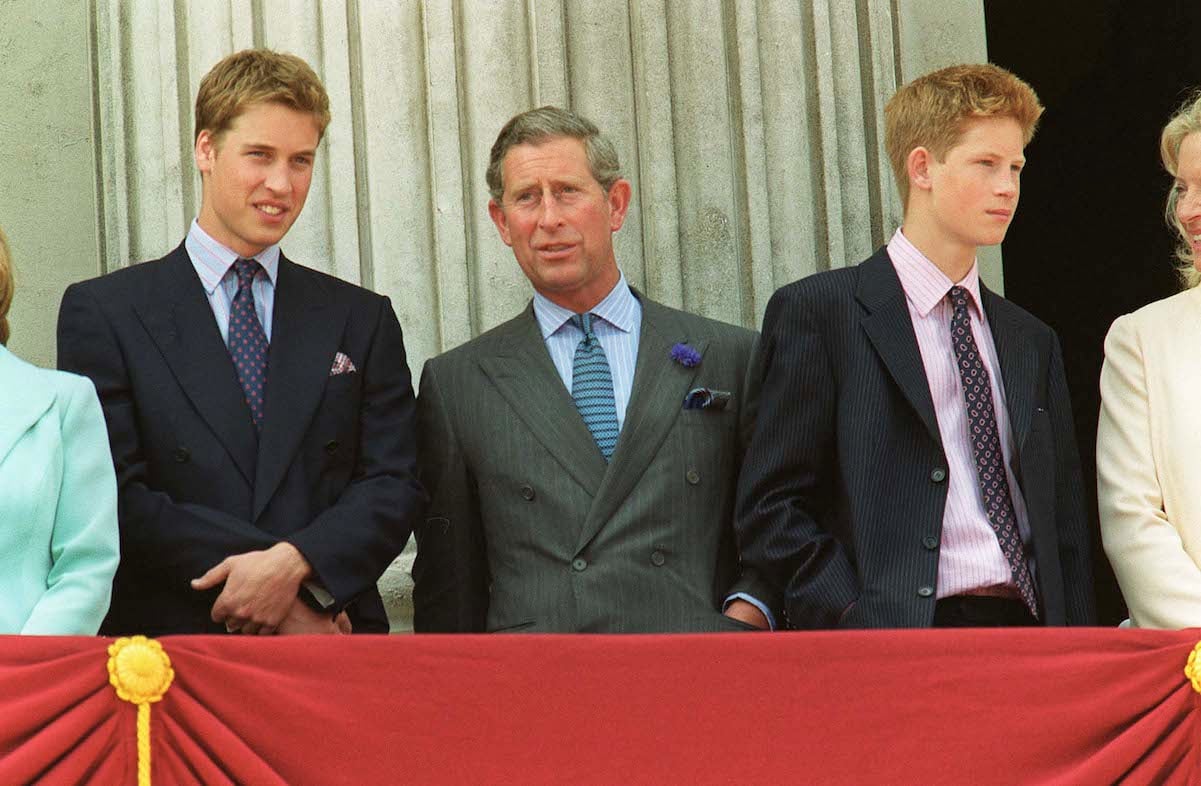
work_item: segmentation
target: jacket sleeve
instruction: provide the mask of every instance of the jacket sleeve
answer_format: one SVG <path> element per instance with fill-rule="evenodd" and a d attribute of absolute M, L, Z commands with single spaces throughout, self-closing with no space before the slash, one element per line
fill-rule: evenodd
<path fill-rule="evenodd" d="M 46 590 L 33 608 L 21 634 L 95 635 L 108 609 L 119 554 L 116 485 L 102 413 L 94 391 L 88 380 L 62 375 L 65 390 L 59 391 L 62 402 L 57 407 L 62 437 L 62 472 L 50 544 L 51 567 L 46 582 Z"/>
<path fill-rule="evenodd" d="M 1056 508 L 1059 558 L 1064 584 L 1066 621 L 1068 625 L 1084 626 L 1096 624 L 1090 528 L 1069 393 L 1059 341 L 1053 334 L 1050 365 L 1049 408 L 1055 442 L 1056 470 Z"/>
<path fill-rule="evenodd" d="M 479 632 L 485 630 L 488 607 L 490 579 L 485 552 L 483 531 L 475 482 L 463 454 L 448 403 L 443 396 L 433 360 L 426 364 L 422 377 L 418 405 L 418 437 L 421 479 L 430 491 L 431 501 L 425 520 L 416 529 L 418 549 L 414 566 L 414 629 L 418 632 Z"/>
<path fill-rule="evenodd" d="M 285 537 L 307 558 L 324 587 L 334 596 L 336 607 L 342 607 L 368 589 L 374 588 L 380 576 L 406 545 L 414 523 L 426 504 L 426 493 L 417 478 L 415 428 L 416 405 L 400 325 L 387 298 L 379 298 L 372 338 L 363 366 L 363 392 L 359 407 L 359 444 L 352 478 L 335 503 L 320 513 L 307 525 Z"/>
<path fill-rule="evenodd" d="M 821 519 L 836 469 L 835 430 L 837 383 L 824 340 L 814 321 L 814 306 L 799 298 L 796 287 L 784 287 L 773 296 L 767 308 L 757 361 L 761 385 L 756 423 L 739 482 L 735 518 L 744 570 L 768 588 L 769 596 L 762 598 L 790 628 L 833 628 L 859 594 L 855 569 L 842 544 L 822 526 Z"/>
<path fill-rule="evenodd" d="M 1142 342 L 1134 316 L 1116 319 L 1105 341 L 1105 358 L 1100 381 L 1102 401 L 1097 435 L 1098 497 L 1103 543 L 1135 625 L 1142 627 L 1176 629 L 1201 625 L 1201 570 L 1184 549 L 1178 527 L 1182 523 L 1170 521 L 1164 510 L 1164 499 L 1152 441 L 1152 420 Z M 1170 413 L 1158 413 L 1158 417 L 1170 417 Z"/>

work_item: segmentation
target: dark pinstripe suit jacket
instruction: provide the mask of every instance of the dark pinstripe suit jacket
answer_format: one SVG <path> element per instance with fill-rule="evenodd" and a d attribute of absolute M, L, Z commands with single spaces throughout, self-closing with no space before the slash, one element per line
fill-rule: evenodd
<path fill-rule="evenodd" d="M 763 374 L 759 416 L 739 486 L 736 522 L 744 565 L 772 586 L 772 600 L 794 628 L 930 626 L 933 618 L 947 468 L 927 379 L 901 285 L 884 248 L 859 266 L 817 274 L 779 289 L 768 304 L 757 365 Z M 1047 325 L 982 286 L 982 299 L 997 351 L 1016 449 L 1014 470 L 1027 506 L 1040 596 L 1047 625 L 1090 624 L 1095 620 L 1084 493 L 1058 339 Z"/>
<path fill-rule="evenodd" d="M 513 320 L 425 364 L 418 403 L 419 463 L 432 500 L 425 525 L 417 528 L 418 550 L 414 573 L 415 628 L 420 631 L 514 630 L 567 632 L 716 631 L 742 627 L 719 613 L 721 601 L 730 590 L 765 591 L 737 573 L 732 526 L 734 493 L 739 465 L 753 424 L 755 396 L 748 383 L 755 333 L 677 311 L 640 297 L 644 311 L 631 398 L 612 462 L 606 465 L 552 362 L 530 308 Z M 687 392 L 698 386 L 732 392 L 726 409 L 682 410 Z M 673 344 L 686 341 L 704 356 L 698 367 L 688 369 L 668 358 Z"/>

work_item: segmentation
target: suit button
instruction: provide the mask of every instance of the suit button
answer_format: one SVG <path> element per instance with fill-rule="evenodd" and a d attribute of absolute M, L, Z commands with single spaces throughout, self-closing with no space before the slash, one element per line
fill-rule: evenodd
<path fill-rule="evenodd" d="M 588 564 L 586 560 L 582 558 L 575 558 L 571 564 L 573 569 L 577 572 L 582 572 L 587 568 Z"/>
<path fill-rule="evenodd" d="M 689 484 L 694 485 L 698 484 L 700 481 L 700 475 L 696 469 L 689 469 L 686 473 L 686 479 Z"/>
<path fill-rule="evenodd" d="M 521 497 L 527 501 L 533 501 L 535 497 L 535 491 L 530 485 L 523 485 L 520 490 Z"/>
<path fill-rule="evenodd" d="M 665 556 L 661 550 L 656 549 L 652 553 L 650 558 L 653 565 L 657 567 L 662 567 L 665 563 Z"/>
<path fill-rule="evenodd" d="M 340 445 L 337 440 L 331 440 L 324 445 L 324 450 L 326 454 L 331 455 L 337 452 Z"/>
<path fill-rule="evenodd" d="M 938 483 L 943 482 L 947 476 L 946 470 L 940 467 L 931 471 L 930 476 L 931 481 Z"/>
<path fill-rule="evenodd" d="M 939 544 L 938 539 L 932 536 L 927 535 L 922 540 L 923 545 L 926 549 L 933 550 L 937 548 Z"/>
<path fill-rule="evenodd" d="M 175 462 L 180 463 L 187 463 L 190 459 L 190 451 L 185 447 L 180 446 L 175 449 L 172 455 Z"/>
<path fill-rule="evenodd" d="M 922 586 L 917 590 L 917 594 L 921 597 L 928 598 L 934 595 L 934 588 L 927 586 Z"/>

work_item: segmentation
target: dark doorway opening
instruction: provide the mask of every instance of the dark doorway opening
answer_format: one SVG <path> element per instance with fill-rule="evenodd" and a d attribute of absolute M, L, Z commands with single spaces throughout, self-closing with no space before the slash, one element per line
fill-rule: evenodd
<path fill-rule="evenodd" d="M 1061 338 L 1086 482 L 1095 498 L 1095 444 L 1104 338 L 1112 319 L 1179 290 L 1171 265 L 1175 241 L 1163 218 L 1163 204 L 1171 181 L 1159 163 L 1158 136 L 1168 117 L 1201 82 L 1201 47 L 1193 45 L 1201 31 L 1201 4 L 1194 0 L 1162 0 L 1134 3 L 1123 0 L 1060 0 L 1054 3 L 1023 3 L 1010 0 L 984 0 L 990 61 L 1011 70 L 1034 86 L 1047 110 L 1029 148 L 1019 210 L 1003 246 L 1005 294 L 1055 328 Z M 1115 624 L 1125 616 L 1125 607 L 1100 545 L 1094 498 L 1095 580 L 1102 625 Z"/>

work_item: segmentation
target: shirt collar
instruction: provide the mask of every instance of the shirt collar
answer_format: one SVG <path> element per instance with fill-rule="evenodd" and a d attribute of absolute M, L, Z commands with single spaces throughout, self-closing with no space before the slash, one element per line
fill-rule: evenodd
<path fill-rule="evenodd" d="M 185 248 L 207 293 L 210 297 L 213 292 L 227 274 L 239 255 L 213 238 L 199 226 L 198 221 L 194 219 L 185 238 Z M 252 257 L 261 265 L 273 286 L 275 285 L 280 255 L 279 244 L 273 244 Z"/>
<path fill-rule="evenodd" d="M 632 332 L 635 326 L 635 312 L 636 300 L 622 272 L 616 285 L 590 312 L 616 328 L 626 333 Z M 553 302 L 535 290 L 533 301 L 534 312 L 544 339 L 548 338 L 562 328 L 576 313 Z"/>
<path fill-rule="evenodd" d="M 899 227 L 886 247 L 907 299 L 922 317 L 926 317 L 947 295 L 952 286 L 959 285 L 969 292 L 969 303 L 975 306 L 978 316 L 983 313 L 980 301 L 978 264 L 976 259 L 962 281 L 954 282 L 907 239 Z"/>

